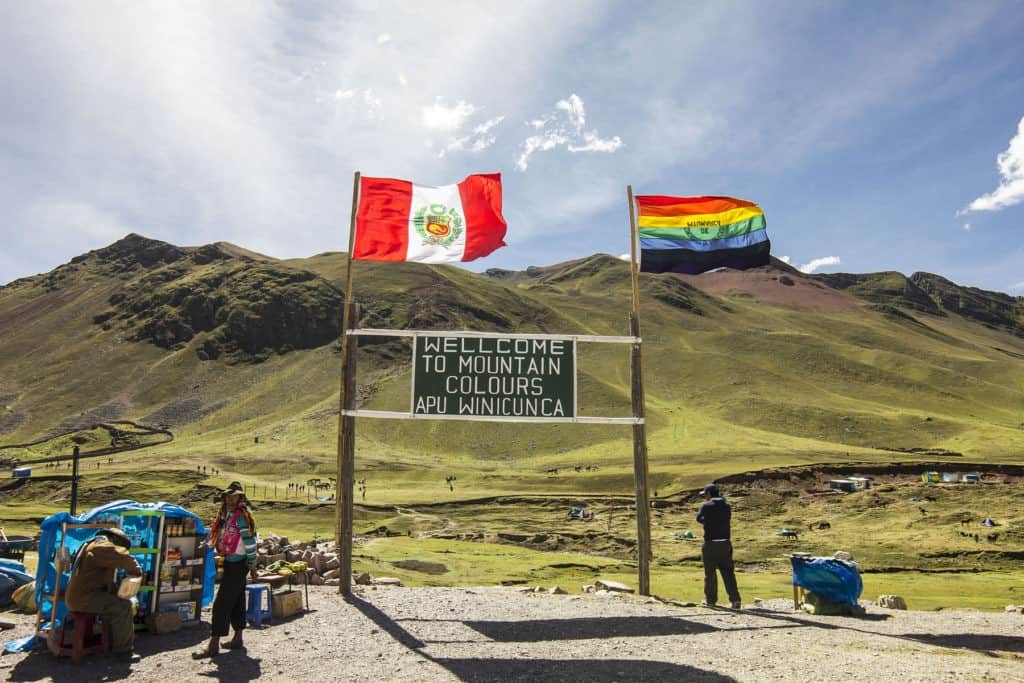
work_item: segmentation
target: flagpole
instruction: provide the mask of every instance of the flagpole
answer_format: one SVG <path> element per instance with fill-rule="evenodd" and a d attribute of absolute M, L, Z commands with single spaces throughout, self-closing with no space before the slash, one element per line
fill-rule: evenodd
<path fill-rule="evenodd" d="M 341 346 L 341 372 L 339 392 L 339 418 L 337 452 L 335 531 L 336 548 L 339 554 L 339 593 L 348 597 L 351 593 L 351 568 L 353 533 L 354 455 L 354 417 L 344 415 L 346 410 L 353 408 L 355 346 L 351 342 L 350 327 L 353 321 L 353 253 L 360 184 L 360 171 L 355 171 L 354 176 L 347 262 Z"/>
<path fill-rule="evenodd" d="M 631 362 L 631 394 L 633 415 L 641 420 L 633 426 L 634 478 L 635 478 L 638 544 L 637 548 L 639 595 L 650 595 L 650 565 L 651 555 L 650 504 L 648 490 L 649 477 L 645 425 L 645 402 L 642 373 L 639 314 L 639 289 L 638 280 L 639 264 L 637 256 L 638 240 L 638 231 L 635 213 L 635 204 L 632 186 L 627 184 L 628 206 L 630 225 L 632 299 L 632 309 L 630 315 L 630 333 L 637 341 L 632 345 Z"/>
<path fill-rule="evenodd" d="M 631 185 L 627 185 L 628 205 L 628 212 L 630 223 L 631 269 L 632 297 L 632 310 L 634 314 L 638 316 L 639 310 L 639 296 L 638 281 L 639 261 L 637 253 L 637 244 L 638 240 L 635 213 L 635 204 L 633 192 Z"/>

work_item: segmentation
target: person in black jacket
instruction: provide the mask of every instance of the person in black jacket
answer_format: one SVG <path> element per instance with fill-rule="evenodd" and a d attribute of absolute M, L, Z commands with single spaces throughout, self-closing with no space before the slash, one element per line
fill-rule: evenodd
<path fill-rule="evenodd" d="M 731 508 L 715 484 L 709 484 L 701 490 L 705 500 L 699 509 L 696 520 L 704 526 L 704 543 L 702 549 L 702 559 L 705 573 L 704 586 L 705 601 L 701 604 L 712 608 L 717 603 L 718 587 L 716 571 L 721 573 L 723 582 L 732 608 L 738 610 L 741 606 L 741 599 L 736 580 L 734 567 L 730 525 L 731 521 Z"/>

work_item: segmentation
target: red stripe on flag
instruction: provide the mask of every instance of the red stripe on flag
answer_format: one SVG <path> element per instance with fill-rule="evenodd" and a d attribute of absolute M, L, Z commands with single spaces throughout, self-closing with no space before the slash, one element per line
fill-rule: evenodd
<path fill-rule="evenodd" d="M 477 174 L 469 176 L 458 185 L 465 217 L 466 231 L 466 242 L 464 255 L 461 261 L 470 261 L 487 255 L 497 249 L 506 245 L 503 239 L 506 233 L 507 226 L 502 214 L 502 194 L 501 177 L 499 173 L 493 174 Z"/>
<path fill-rule="evenodd" d="M 410 209 L 412 194 L 412 182 L 397 179 L 361 177 L 359 205 L 357 214 L 356 235 L 352 259 L 388 261 L 405 261 L 407 253 Z"/>
<path fill-rule="evenodd" d="M 683 197 L 644 195 L 636 195 L 640 216 L 668 216 L 711 213 L 716 213 L 740 207 L 757 207 L 755 203 L 731 197 L 717 196 Z"/>

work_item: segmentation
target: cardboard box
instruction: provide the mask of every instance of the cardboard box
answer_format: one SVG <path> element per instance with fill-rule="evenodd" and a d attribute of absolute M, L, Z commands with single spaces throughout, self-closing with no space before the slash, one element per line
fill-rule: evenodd
<path fill-rule="evenodd" d="M 195 601 L 188 601 L 186 602 L 178 603 L 176 606 L 182 622 L 187 622 L 195 619 Z"/>
<path fill-rule="evenodd" d="M 284 618 L 295 614 L 303 609 L 303 602 L 302 593 L 297 590 L 290 590 L 272 594 L 272 616 L 276 618 Z"/>
<path fill-rule="evenodd" d="M 146 625 L 148 630 L 153 633 L 159 634 L 168 633 L 179 630 L 182 624 L 182 620 L 178 610 L 163 612 L 156 614 L 151 614 L 146 617 Z"/>

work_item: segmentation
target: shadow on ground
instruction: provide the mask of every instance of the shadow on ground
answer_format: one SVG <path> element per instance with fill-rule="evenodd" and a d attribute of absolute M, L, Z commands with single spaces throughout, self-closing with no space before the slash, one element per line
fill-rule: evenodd
<path fill-rule="evenodd" d="M 34 651 L 14 665 L 10 671 L 7 680 L 12 681 L 53 681 L 57 683 L 78 683 L 128 680 L 132 673 L 131 665 L 106 655 L 87 655 L 78 666 L 73 665 L 69 657 L 55 657 L 46 649 Z M 182 657 L 189 657 L 192 650 L 209 638 L 209 625 L 204 623 L 198 626 L 185 628 L 178 631 L 157 636 L 141 634 L 135 639 L 135 649 L 143 659 L 166 651 L 179 651 Z M 261 676 L 260 661 L 250 657 L 243 651 L 226 651 L 214 660 L 217 667 L 215 671 L 201 675 L 224 681 L 245 682 L 257 679 Z M 173 672 L 168 672 L 169 677 L 174 678 Z"/>
<path fill-rule="evenodd" d="M 977 634 L 904 634 L 903 638 L 929 645 L 947 648 L 960 649 L 966 649 L 986 653 L 997 652 L 1024 653 L 1024 637 L 1016 636 Z"/>
<path fill-rule="evenodd" d="M 681 635 L 694 635 L 718 630 L 715 626 L 673 617 L 602 617 L 595 618 L 529 620 L 517 621 L 467 621 L 461 622 L 489 639 L 500 642 L 530 642 L 633 637 L 647 637 Z"/>
<path fill-rule="evenodd" d="M 355 596 L 346 599 L 371 621 L 401 644 L 425 659 L 443 667 L 463 681 L 549 681 L 584 680 L 591 682 L 631 680 L 670 681 L 711 681 L 724 683 L 736 680 L 714 672 L 685 665 L 645 660 L 607 659 L 528 659 L 474 658 L 456 659 L 431 657 L 424 649 L 428 644 L 415 636 L 373 604 Z M 664 617 L 607 617 L 601 618 L 512 621 L 460 621 L 491 640 L 499 642 L 529 642 L 557 640 L 698 634 L 718 630 L 714 627 L 680 618 Z"/>
<path fill-rule="evenodd" d="M 433 659 L 432 661 L 446 669 L 463 681 L 472 682 L 511 681 L 548 682 L 561 682 L 569 680 L 578 680 L 593 683 L 616 681 L 688 681 L 727 683 L 737 680 L 714 672 L 684 665 L 644 660 L 610 659 L 576 659 L 558 660 L 536 659 Z"/>

